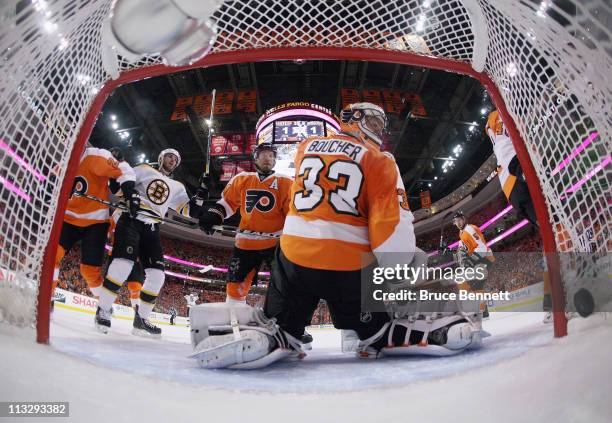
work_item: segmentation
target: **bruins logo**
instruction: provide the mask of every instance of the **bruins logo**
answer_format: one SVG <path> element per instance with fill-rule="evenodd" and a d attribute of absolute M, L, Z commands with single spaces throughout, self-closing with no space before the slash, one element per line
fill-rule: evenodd
<path fill-rule="evenodd" d="M 155 179 L 148 185 L 146 191 L 148 199 L 153 203 L 157 205 L 163 204 L 167 201 L 169 197 L 170 191 L 168 184 L 164 181 L 160 179 Z"/>
<path fill-rule="evenodd" d="M 246 191 L 246 199 L 245 206 L 246 212 L 251 213 L 254 208 L 262 212 L 268 212 L 274 208 L 275 204 L 275 196 L 271 192 L 264 190 L 255 189 L 251 189 Z"/>

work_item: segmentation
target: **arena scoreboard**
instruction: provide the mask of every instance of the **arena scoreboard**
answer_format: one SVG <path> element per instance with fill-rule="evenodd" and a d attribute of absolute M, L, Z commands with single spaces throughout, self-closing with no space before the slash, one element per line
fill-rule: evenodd
<path fill-rule="evenodd" d="M 340 126 L 338 120 L 330 110 L 324 107 L 307 102 L 290 102 L 275 107 L 266 111 L 257 122 L 256 129 L 256 135 L 257 143 L 271 143 L 277 147 L 277 159 L 275 169 L 277 173 L 292 177 L 295 175 L 294 159 L 298 144 L 306 138 L 314 136 L 327 136 L 340 132 Z"/>

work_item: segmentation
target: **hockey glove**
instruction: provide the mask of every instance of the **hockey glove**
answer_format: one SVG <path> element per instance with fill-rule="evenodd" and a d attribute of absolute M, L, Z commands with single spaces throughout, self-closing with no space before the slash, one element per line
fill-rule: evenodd
<path fill-rule="evenodd" d="M 211 235 L 214 233 L 213 226 L 219 225 L 223 222 L 225 214 L 223 207 L 219 205 L 215 204 L 206 210 L 200 215 L 199 220 L 199 226 L 206 234 Z"/>
<path fill-rule="evenodd" d="M 132 181 L 128 181 L 121 184 L 121 189 L 124 195 L 124 197 L 127 203 L 128 210 L 130 217 L 135 218 L 137 215 L 140 208 L 140 204 L 141 200 L 140 196 L 135 189 L 135 183 Z"/>
<path fill-rule="evenodd" d="M 205 177 L 201 177 L 199 185 L 194 196 L 190 198 L 189 209 L 189 213 L 190 217 L 199 218 L 202 214 L 207 206 L 204 205 L 205 200 L 208 198 L 208 189 L 205 182 Z"/>
<path fill-rule="evenodd" d="M 115 195 L 118 193 L 121 188 L 121 187 L 117 180 L 115 179 L 110 179 L 109 182 L 109 189 L 112 194 Z"/>
<path fill-rule="evenodd" d="M 206 181 L 208 178 L 204 176 L 200 178 L 200 179 L 198 188 L 196 189 L 195 196 L 194 196 L 197 200 L 198 201 L 198 205 L 200 206 L 202 205 L 204 200 L 208 198 L 209 194 L 209 190 Z"/>

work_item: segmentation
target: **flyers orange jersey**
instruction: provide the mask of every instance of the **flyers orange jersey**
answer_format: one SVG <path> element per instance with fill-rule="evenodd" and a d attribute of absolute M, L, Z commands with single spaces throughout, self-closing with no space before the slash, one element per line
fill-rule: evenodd
<path fill-rule="evenodd" d="M 292 180 L 287 177 L 273 173 L 261 180 L 257 172 L 241 172 L 233 177 L 226 186 L 218 203 L 224 207 L 227 219 L 233 215 L 239 207 L 241 218 L 239 228 L 251 231 L 280 234 L 288 211 Z M 279 239 L 250 234 L 238 233 L 235 242 L 236 247 L 248 250 L 257 250 L 275 247 Z"/>
<path fill-rule="evenodd" d="M 469 255 L 476 253 L 483 257 L 486 257 L 490 261 L 495 261 L 491 249 L 486 245 L 486 241 L 481 231 L 476 225 L 468 224 L 460 232 L 460 239 L 467 249 Z"/>
<path fill-rule="evenodd" d="M 116 179 L 120 185 L 127 181 L 135 181 L 135 175 L 131 167 L 125 162 L 118 162 L 109 151 L 91 147 L 85 150 L 78 168 L 74 183 L 74 192 L 93 196 L 108 201 L 110 192 L 108 187 L 109 179 Z M 81 227 L 107 222 L 109 218 L 109 207 L 103 204 L 74 194 L 69 200 L 64 220 L 66 222 Z"/>
<path fill-rule="evenodd" d="M 291 190 L 291 203 L 280 243 L 283 254 L 292 262 L 304 267 L 328 270 L 357 270 L 371 263 L 375 255 L 382 267 L 390 257 L 380 253 L 399 252 L 406 263 L 411 263 L 415 249 L 415 237 L 412 223 L 413 216 L 410 210 L 399 170 L 392 156 L 381 152 L 378 147 L 345 134 L 339 134 L 326 137 L 315 137 L 306 139 L 299 145 L 296 155 L 296 177 Z"/>
<path fill-rule="evenodd" d="M 508 200 L 517 178 L 509 172 L 509 167 L 510 163 L 516 155 L 516 151 L 499 115 L 498 111 L 494 110 L 489 114 L 486 126 L 486 132 L 493 144 L 493 149 L 499 166 L 498 171 L 500 182 L 505 195 Z"/>

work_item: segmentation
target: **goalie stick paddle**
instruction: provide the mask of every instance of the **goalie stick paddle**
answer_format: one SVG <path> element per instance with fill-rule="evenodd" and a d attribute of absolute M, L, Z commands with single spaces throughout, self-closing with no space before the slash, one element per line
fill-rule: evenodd
<path fill-rule="evenodd" d="M 233 227 L 228 227 L 219 225 L 214 225 L 213 230 L 225 233 L 233 233 L 234 235 L 240 233 L 244 234 L 270 238 L 280 238 L 280 234 L 262 232 L 246 230 Z M 195 222 L 187 222 L 155 216 L 139 211 L 138 213 L 142 215 L 158 221 L 162 223 L 174 224 L 180 226 L 192 229 L 199 229 L 199 225 Z M 101 199 L 97 197 L 86 194 L 76 193 L 73 194 L 108 206 L 126 211 L 128 211 L 128 207 L 123 203 L 115 203 Z"/>

